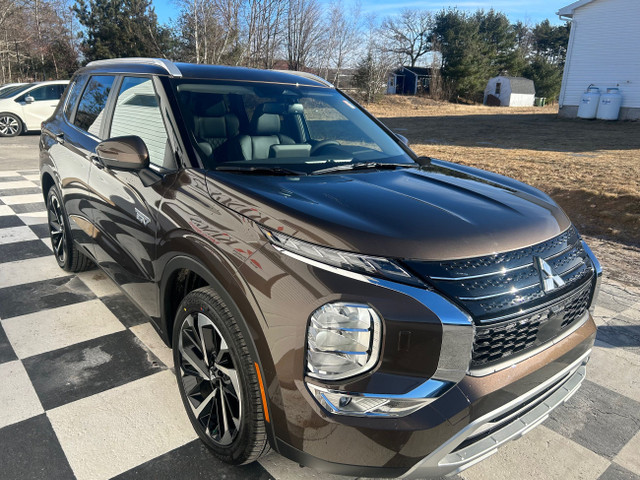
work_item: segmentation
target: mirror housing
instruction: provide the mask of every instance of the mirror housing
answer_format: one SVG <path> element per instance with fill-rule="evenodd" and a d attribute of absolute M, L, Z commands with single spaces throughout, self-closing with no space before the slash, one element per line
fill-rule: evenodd
<path fill-rule="evenodd" d="M 33 96 L 27 95 L 26 97 L 25 95 L 24 101 L 28 104 L 35 102 L 35 100 Z"/>
<path fill-rule="evenodd" d="M 408 147 L 410 146 L 409 141 L 406 137 L 400 134 L 395 133 L 396 137 L 404 144 Z"/>
<path fill-rule="evenodd" d="M 143 140 L 137 136 L 123 136 L 108 139 L 100 143 L 96 148 L 96 153 L 102 163 L 107 167 L 120 170 L 142 170 L 148 168 L 149 164 L 149 155 L 148 150 Z"/>

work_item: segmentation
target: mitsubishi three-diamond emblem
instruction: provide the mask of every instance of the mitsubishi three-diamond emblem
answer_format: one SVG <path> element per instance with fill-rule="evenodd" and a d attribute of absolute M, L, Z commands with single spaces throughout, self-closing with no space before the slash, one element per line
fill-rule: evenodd
<path fill-rule="evenodd" d="M 539 257 L 535 257 L 540 275 L 542 286 L 545 293 L 549 292 L 559 287 L 563 286 L 565 282 L 560 276 L 555 273 L 550 265 L 543 259 Z"/>

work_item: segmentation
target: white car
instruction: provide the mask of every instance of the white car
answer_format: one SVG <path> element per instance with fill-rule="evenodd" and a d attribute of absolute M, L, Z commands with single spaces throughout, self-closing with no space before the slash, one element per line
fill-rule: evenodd
<path fill-rule="evenodd" d="M 0 95 L 0 136 L 7 137 L 12 137 L 30 130 L 40 130 L 41 123 L 52 115 L 68 83 L 66 80 L 31 83 L 24 88 L 10 92 L 8 96 Z"/>

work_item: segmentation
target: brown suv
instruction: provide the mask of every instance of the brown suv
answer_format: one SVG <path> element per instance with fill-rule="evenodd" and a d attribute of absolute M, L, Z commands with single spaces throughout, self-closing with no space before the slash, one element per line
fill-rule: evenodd
<path fill-rule="evenodd" d="M 220 459 L 237 464 L 254 461 L 271 448 L 301 464 L 344 475 L 422 477 L 457 472 L 490 455 L 500 445 L 527 432 L 575 392 L 583 380 L 596 329 L 590 314 L 601 274 L 600 265 L 561 209 L 546 194 L 509 178 L 448 162 L 416 157 L 403 140 L 329 83 L 309 74 L 175 63 L 153 59 L 121 59 L 93 62 L 75 74 L 53 117 L 42 125 L 40 165 L 55 257 L 63 269 L 76 272 L 97 263 L 139 307 L 173 351 L 179 388 L 190 419 L 200 437 Z"/>

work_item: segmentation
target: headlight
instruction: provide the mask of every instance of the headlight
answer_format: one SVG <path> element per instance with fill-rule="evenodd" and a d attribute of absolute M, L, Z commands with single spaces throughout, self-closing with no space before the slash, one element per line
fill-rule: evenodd
<path fill-rule="evenodd" d="M 385 258 L 358 254 L 324 247 L 296 239 L 278 232 L 263 229 L 264 233 L 273 245 L 286 251 L 326 264 L 347 270 L 358 272 L 363 274 L 386 278 L 392 280 L 413 285 L 424 286 L 422 282 L 399 265 L 395 261 Z"/>
<path fill-rule="evenodd" d="M 314 311 L 311 317 L 307 332 L 307 374 L 312 377 L 328 381 L 342 379 L 363 373 L 373 368 L 379 357 L 382 324 L 379 315 L 369 306 L 337 302 L 327 304 Z"/>

